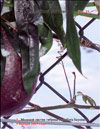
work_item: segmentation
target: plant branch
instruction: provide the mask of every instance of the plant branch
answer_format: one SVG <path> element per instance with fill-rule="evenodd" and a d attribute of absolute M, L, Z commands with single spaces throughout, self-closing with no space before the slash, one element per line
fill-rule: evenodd
<path fill-rule="evenodd" d="M 64 73 L 66 81 L 68 86 L 70 97 L 70 101 L 72 101 L 72 97 L 71 90 L 68 78 L 66 72 L 63 61 L 61 61 L 61 63 Z M 60 56 L 61 57 L 62 56 L 61 52 L 63 52 L 63 49 L 62 44 L 58 43 L 58 46 L 60 46 L 60 51 L 58 51 L 58 53 Z M 59 58 L 58 56 L 57 58 Z"/>
<path fill-rule="evenodd" d="M 73 72 L 74 78 L 74 85 L 73 96 L 73 100 L 75 96 L 76 86 L 76 76 L 75 72 Z"/>
<path fill-rule="evenodd" d="M 21 113 L 33 112 L 40 111 L 53 110 L 57 109 L 70 108 L 74 108 L 87 109 L 100 109 L 100 106 L 94 106 L 84 105 L 80 105 L 69 102 L 70 103 L 62 105 L 52 106 L 44 107 L 40 107 L 34 104 L 32 105 L 36 108 L 30 109 L 28 109 L 20 111 L 18 114 Z M 29 105 L 31 105 L 30 102 Z"/>
<path fill-rule="evenodd" d="M 45 113 L 61 121 L 66 122 L 72 122 L 70 120 L 64 119 L 64 118 L 57 115 L 53 113 L 46 110 L 47 111 L 42 111 Z M 79 129 L 86 129 L 84 127 L 80 126 L 73 126 Z M 29 105 L 33 107 L 34 107 L 34 104 L 30 102 L 29 101 Z M 36 105 L 35 104 L 36 107 L 41 108 L 40 106 Z"/>
<path fill-rule="evenodd" d="M 72 100 L 72 97 L 70 85 L 68 79 L 64 65 L 63 61 L 61 61 L 64 72 L 64 73 L 68 86 L 70 96 L 70 100 Z"/>

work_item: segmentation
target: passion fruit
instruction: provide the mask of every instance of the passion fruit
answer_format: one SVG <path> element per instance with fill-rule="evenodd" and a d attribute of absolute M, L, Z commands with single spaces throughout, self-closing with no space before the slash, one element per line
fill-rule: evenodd
<path fill-rule="evenodd" d="M 1 28 L 2 33 L 3 35 L 5 50 L 8 51 L 9 54 L 6 57 L 5 71 L 4 74 L 1 84 L 1 89 L 0 87 L 1 93 L 1 116 L 10 116 L 17 113 L 22 110 L 25 106 L 26 105 L 27 105 L 35 91 L 35 89 L 37 81 L 37 77 L 35 78 L 33 83 L 32 92 L 30 93 L 26 93 L 26 91 L 24 89 L 22 78 L 22 63 L 21 58 L 12 46 L 3 28 Z"/>

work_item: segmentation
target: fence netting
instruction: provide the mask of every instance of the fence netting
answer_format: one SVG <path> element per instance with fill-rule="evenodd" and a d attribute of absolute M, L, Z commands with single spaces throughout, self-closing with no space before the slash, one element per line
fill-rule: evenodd
<path fill-rule="evenodd" d="M 85 108 L 80 106 L 78 108 L 77 105 L 74 104 L 74 102 L 70 101 L 62 95 L 51 85 L 46 81 L 45 76 L 53 69 L 66 57 L 68 53 L 66 52 L 58 58 L 57 61 L 53 64 L 47 69 L 43 72 L 41 70 L 39 77 L 39 83 L 37 87 L 36 88 L 35 94 L 37 94 L 37 93 L 44 84 L 48 89 L 49 89 L 61 99 L 66 103 L 65 105 L 53 106 L 45 107 L 41 107 L 38 105 L 34 104 L 31 102 L 29 102 L 29 104 L 32 108 L 33 109 L 28 111 L 31 112 L 35 112 L 40 111 L 46 114 L 47 114 L 52 117 L 55 118 L 61 122 L 55 123 L 57 122 L 44 122 L 48 125 L 52 124 L 55 125 L 64 125 L 68 126 L 69 125 L 79 129 L 83 129 L 87 128 L 88 129 L 92 129 L 92 127 L 100 127 L 100 123 L 95 123 L 96 120 L 99 119 L 100 115 L 100 113 L 96 114 L 93 115 L 95 116 L 91 119 L 88 118 L 87 114 L 85 114 L 79 109 Z M 55 110 L 62 108 L 60 109 L 70 108 L 76 111 L 82 118 L 84 118 L 86 121 L 86 123 L 80 123 L 82 122 L 75 123 L 69 120 L 67 120 L 61 116 L 57 115 L 54 113 L 50 112 L 50 110 L 57 109 Z M 81 26 L 78 22 L 75 22 L 76 26 L 79 30 L 78 32 L 80 40 L 81 40 L 81 46 L 89 47 L 90 48 L 95 49 L 100 52 L 100 46 L 91 42 L 84 34 L 85 29 L 90 25 L 97 19 L 93 18 L 91 20 L 82 27 Z M 2 129 L 8 128 L 10 129 L 14 129 L 11 125 L 11 123 L 16 123 L 16 120 L 12 119 L 11 120 L 11 116 L 7 117 L 5 117 L 1 118 L 2 125 Z M 99 110 L 100 108 L 100 106 L 95 106 L 94 109 Z M 86 106 L 87 110 L 91 110 L 91 106 Z M 24 113 L 26 111 L 24 110 L 20 112 Z M 19 123 L 24 121 L 18 121 Z M 27 121 L 27 123 L 29 122 L 31 121 Z M 66 111 L 67 113 L 67 110 Z M 39 124 L 39 121 L 38 122 Z"/>

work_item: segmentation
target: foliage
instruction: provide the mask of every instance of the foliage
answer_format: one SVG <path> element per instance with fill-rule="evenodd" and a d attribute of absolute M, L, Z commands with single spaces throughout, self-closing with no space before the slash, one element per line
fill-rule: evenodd
<path fill-rule="evenodd" d="M 77 97 L 78 96 L 82 96 L 83 101 L 87 104 L 87 102 L 92 106 L 96 106 L 96 104 L 94 100 L 89 96 L 82 93 L 83 92 L 78 91 L 77 94 L 79 94 L 75 96 Z"/>
<path fill-rule="evenodd" d="M 38 75 L 39 71 L 39 40 L 41 44 L 40 52 L 41 51 L 43 56 L 45 54 L 50 50 L 53 40 L 52 32 L 56 33 L 56 34 L 60 40 L 64 48 L 67 48 L 69 57 L 71 58 L 74 64 L 78 70 L 82 73 L 81 66 L 80 42 L 77 32 L 74 19 L 74 15 L 80 15 L 77 10 L 83 10 L 86 6 L 89 1 L 90 0 L 82 1 L 72 1 L 66 0 L 66 17 L 67 21 L 66 26 L 67 26 L 66 30 L 66 34 L 64 31 L 63 24 L 63 20 L 61 7 L 58 0 L 51 0 L 53 1 L 47 0 L 32 0 L 31 2 L 26 0 L 22 0 L 22 1 L 18 0 L 14 0 L 14 1 L 10 0 L 6 0 L 6 2 L 2 1 L 0 2 L 2 6 L 1 7 L 1 11 L 3 6 L 5 6 L 9 8 L 9 12 L 4 13 L 1 17 L 2 21 L 1 24 L 5 30 L 9 39 L 13 46 L 16 51 L 21 54 L 22 62 L 22 68 L 23 72 L 22 74 L 24 86 L 25 89 L 28 93 L 31 92 L 32 85 L 34 78 Z M 13 27 L 11 22 L 15 22 L 17 28 Z M 43 19 L 43 23 L 39 23 L 39 19 L 42 17 Z M 96 5 L 92 3 L 91 5 L 88 4 L 88 6 L 92 6 Z M 91 14 L 87 14 L 88 17 Z M 80 13 L 84 15 L 86 14 L 82 13 Z M 4 23 L 6 21 L 8 24 Z M 5 63 L 2 65 L 5 66 Z M 4 71 L 4 67 L 3 68 L 3 73 Z M 9 28 L 10 25 L 10 30 Z"/>

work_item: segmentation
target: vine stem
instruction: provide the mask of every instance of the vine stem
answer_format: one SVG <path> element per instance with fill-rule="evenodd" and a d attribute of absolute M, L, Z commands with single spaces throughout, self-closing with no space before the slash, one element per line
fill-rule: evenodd
<path fill-rule="evenodd" d="M 62 60 L 61 63 L 64 73 L 68 87 L 70 96 L 70 101 L 72 101 L 72 97 L 71 90 L 68 78 L 66 72 L 65 68 L 64 63 Z M 60 46 L 60 51 L 58 51 L 58 53 L 61 57 L 62 56 L 61 52 L 63 52 L 63 48 L 61 44 L 60 45 L 58 41 L 58 46 Z M 58 56 L 58 58 L 59 58 L 59 57 Z"/>
<path fill-rule="evenodd" d="M 69 92 L 70 96 L 70 100 L 72 100 L 72 97 L 70 85 L 68 79 L 64 65 L 63 61 L 61 61 L 64 72 L 64 73 L 66 80 L 66 81 L 68 85 Z"/>
<path fill-rule="evenodd" d="M 73 94 L 73 98 L 74 100 L 76 89 L 76 76 L 75 72 L 72 72 L 74 76 L 74 87 Z"/>
<path fill-rule="evenodd" d="M 53 106 L 41 107 L 35 104 L 33 104 L 34 108 L 25 109 L 21 111 L 18 113 L 16 114 L 19 114 L 31 112 L 35 112 L 42 111 L 43 112 L 47 110 L 54 110 L 58 109 L 62 109 L 66 108 L 65 109 L 70 108 L 74 109 L 73 108 L 85 109 L 92 110 L 100 110 L 100 106 L 96 106 L 86 105 L 81 105 L 75 104 L 71 102 L 67 103 L 69 104 L 59 105 Z M 30 106 L 30 101 L 29 104 Z"/>

